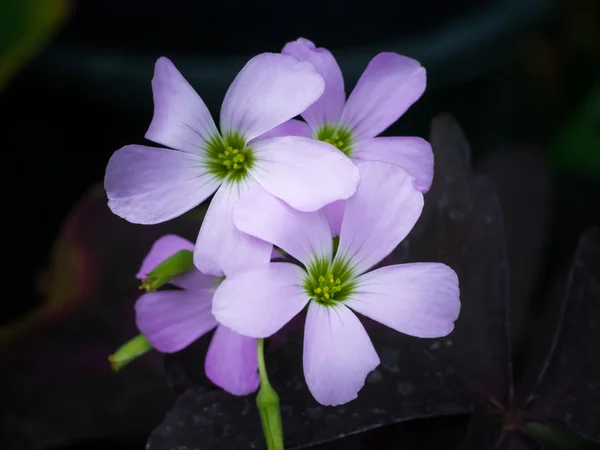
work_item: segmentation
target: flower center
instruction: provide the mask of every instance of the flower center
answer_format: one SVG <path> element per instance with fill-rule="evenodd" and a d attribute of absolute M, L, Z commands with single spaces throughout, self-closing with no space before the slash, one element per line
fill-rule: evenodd
<path fill-rule="evenodd" d="M 348 264 L 342 261 L 337 261 L 333 264 L 323 258 L 309 265 L 307 277 L 304 282 L 304 288 L 307 293 L 313 300 L 326 305 L 331 305 L 344 300 L 348 299 L 355 289 L 355 284 L 352 279 L 352 274 Z"/>
<path fill-rule="evenodd" d="M 352 152 L 353 137 L 351 131 L 344 127 L 339 125 L 330 125 L 326 124 L 318 128 L 315 133 L 314 138 L 321 141 L 329 143 L 337 148 L 345 154 L 350 157 Z"/>
<path fill-rule="evenodd" d="M 255 160 L 254 153 L 251 148 L 247 147 L 243 138 L 235 134 L 231 134 L 223 137 L 217 136 L 209 141 L 206 148 L 206 152 L 207 158 L 205 163 L 208 171 L 219 179 L 229 181 L 235 182 L 243 180 L 247 177 L 249 170 L 253 167 Z"/>

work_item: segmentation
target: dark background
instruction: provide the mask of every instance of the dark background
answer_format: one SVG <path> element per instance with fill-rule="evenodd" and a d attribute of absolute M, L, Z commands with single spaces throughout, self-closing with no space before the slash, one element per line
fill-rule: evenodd
<path fill-rule="evenodd" d="M 208 104 L 215 117 L 227 87 L 244 63 L 256 53 L 280 50 L 287 41 L 303 36 L 332 51 L 343 69 L 348 93 L 371 57 L 381 51 L 395 51 L 418 59 L 428 71 L 428 87 L 424 95 L 387 134 L 427 136 L 431 118 L 442 111 L 454 114 L 471 144 L 475 167 L 492 175 L 505 206 L 519 212 L 519 197 L 540 196 L 537 225 L 545 237 L 534 260 L 543 280 L 552 279 L 571 256 L 581 233 L 591 224 L 600 224 L 600 111 L 600 91 L 600 5 L 594 0 L 554 0 L 356 1 L 252 2 L 233 0 L 227 2 L 135 0 L 71 1 L 67 19 L 57 33 L 13 76 L 0 93 L 2 144 L 3 214 L 8 225 L 3 244 L 5 283 L 0 324 L 10 331 L 49 299 L 39 288 L 39 278 L 50 262 L 51 249 L 68 214 L 92 185 L 102 182 L 105 166 L 112 153 L 125 144 L 141 142 L 152 115 L 151 81 L 155 59 L 168 55 Z M 110 444 L 143 448 L 125 438 Z M 515 175 L 526 182 L 513 183 Z"/>

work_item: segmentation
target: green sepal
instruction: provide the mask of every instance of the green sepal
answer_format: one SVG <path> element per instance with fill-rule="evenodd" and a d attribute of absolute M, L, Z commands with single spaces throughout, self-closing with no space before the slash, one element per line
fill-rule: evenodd
<path fill-rule="evenodd" d="M 132 361 L 143 355 L 154 348 L 143 334 L 140 334 L 129 341 L 117 349 L 113 354 L 108 357 L 110 363 L 113 370 L 117 372 Z"/>

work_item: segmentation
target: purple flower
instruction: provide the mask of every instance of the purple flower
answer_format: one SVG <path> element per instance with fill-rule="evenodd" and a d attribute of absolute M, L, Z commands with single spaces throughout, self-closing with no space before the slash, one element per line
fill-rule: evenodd
<path fill-rule="evenodd" d="M 413 179 L 402 168 L 388 163 L 372 161 L 357 163 L 361 178 L 356 194 L 347 201 L 342 221 L 338 247 L 334 254 L 332 234 L 323 212 L 298 212 L 256 186 L 249 202 L 241 202 L 234 210 L 234 222 L 240 230 L 278 246 L 302 263 L 305 268 L 289 263 L 272 263 L 239 272 L 228 278 L 219 286 L 213 299 L 213 313 L 219 322 L 244 335 L 259 338 L 268 337 L 280 329 L 309 303 L 305 328 L 303 366 L 308 387 L 318 402 L 327 405 L 343 404 L 355 398 L 363 385 L 367 374 L 379 364 L 379 358 L 364 328 L 352 310 L 408 335 L 425 338 L 445 336 L 452 331 L 460 310 L 459 290 L 457 275 L 450 267 L 440 263 L 417 263 L 393 265 L 367 272 L 390 253 L 410 231 L 420 216 L 423 205 L 423 194 L 413 188 Z M 263 214 L 254 214 L 253 210 L 261 210 Z"/>
<path fill-rule="evenodd" d="M 342 72 L 332 54 L 324 48 L 316 48 L 311 41 L 301 38 L 287 44 L 281 52 L 312 63 L 325 80 L 325 93 L 302 114 L 306 123 L 292 119 L 271 131 L 270 135 L 289 135 L 306 136 L 332 144 L 355 161 L 366 160 L 383 161 L 398 165 L 406 170 L 415 180 L 415 187 L 424 193 L 430 188 L 433 177 L 433 154 L 429 142 L 417 137 L 376 137 L 398 119 L 424 92 L 426 85 L 426 71 L 416 60 L 393 53 L 381 53 L 373 58 L 362 75 L 352 93 L 346 101 Z M 336 235 L 338 235 L 343 206 L 343 200 L 325 207 L 325 213 Z"/>
<path fill-rule="evenodd" d="M 181 290 L 166 290 L 143 294 L 135 304 L 137 326 L 154 348 L 164 353 L 176 352 L 184 348 L 201 336 L 216 327 L 205 359 L 205 369 L 207 377 L 215 384 L 235 395 L 245 395 L 255 391 L 259 384 L 257 369 L 256 339 L 243 336 L 218 323 L 211 312 L 212 297 L 221 279 L 206 275 L 196 270 L 191 270 L 169 282 Z M 142 279 L 164 260 L 181 250 L 194 250 L 194 244 L 176 235 L 167 235 L 157 240 L 144 260 L 136 278 Z"/>
<path fill-rule="evenodd" d="M 239 232 L 234 228 L 231 217 L 232 208 L 244 191 L 256 183 L 297 210 L 314 211 L 333 201 L 347 198 L 354 193 L 358 179 L 358 172 L 349 159 L 325 143 L 298 136 L 268 137 L 265 133 L 302 112 L 323 93 L 324 81 L 311 64 L 286 55 L 265 53 L 252 58 L 236 77 L 227 92 L 221 108 L 219 132 L 205 104 L 168 59 L 162 57 L 157 61 L 152 84 L 155 108 L 153 120 L 146 134 L 147 139 L 173 149 L 128 145 L 115 152 L 107 166 L 105 184 L 111 210 L 132 223 L 151 224 L 167 221 L 188 211 L 216 192 L 207 212 L 196 243 L 194 261 L 200 272 L 217 276 L 231 273 L 243 266 L 269 261 L 271 245 Z"/>

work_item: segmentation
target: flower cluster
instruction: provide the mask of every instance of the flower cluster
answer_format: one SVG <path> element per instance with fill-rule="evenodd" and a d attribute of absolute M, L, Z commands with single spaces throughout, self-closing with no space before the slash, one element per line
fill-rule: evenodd
<path fill-rule="evenodd" d="M 137 327 L 158 351 L 175 352 L 216 327 L 206 358 L 206 375 L 216 384 L 236 395 L 248 394 L 258 387 L 256 339 L 270 337 L 308 306 L 305 327 L 303 364 L 306 382 L 317 402 L 333 406 L 353 400 L 380 359 L 356 312 L 403 333 L 425 339 L 450 334 L 460 311 L 458 280 L 454 270 L 439 262 L 394 265 L 373 269 L 407 236 L 421 215 L 425 193 L 433 180 L 433 155 L 429 143 L 417 137 L 378 137 L 424 93 L 427 74 L 417 61 L 394 53 L 379 53 L 369 64 L 347 99 L 341 71 L 331 52 L 303 38 L 287 44 L 279 54 L 265 53 L 250 59 L 233 81 L 223 100 L 218 129 L 203 101 L 167 58 L 158 59 L 152 83 L 155 111 L 145 138 L 169 148 L 129 145 L 118 150 L 109 161 L 105 179 L 110 209 L 132 223 L 151 224 L 168 221 L 194 208 L 214 193 L 195 245 L 173 234 L 156 241 L 137 275 L 143 280 L 164 260 L 183 250 L 192 252 L 195 268 L 168 280 L 176 288 L 143 293 L 136 305 Z"/>

